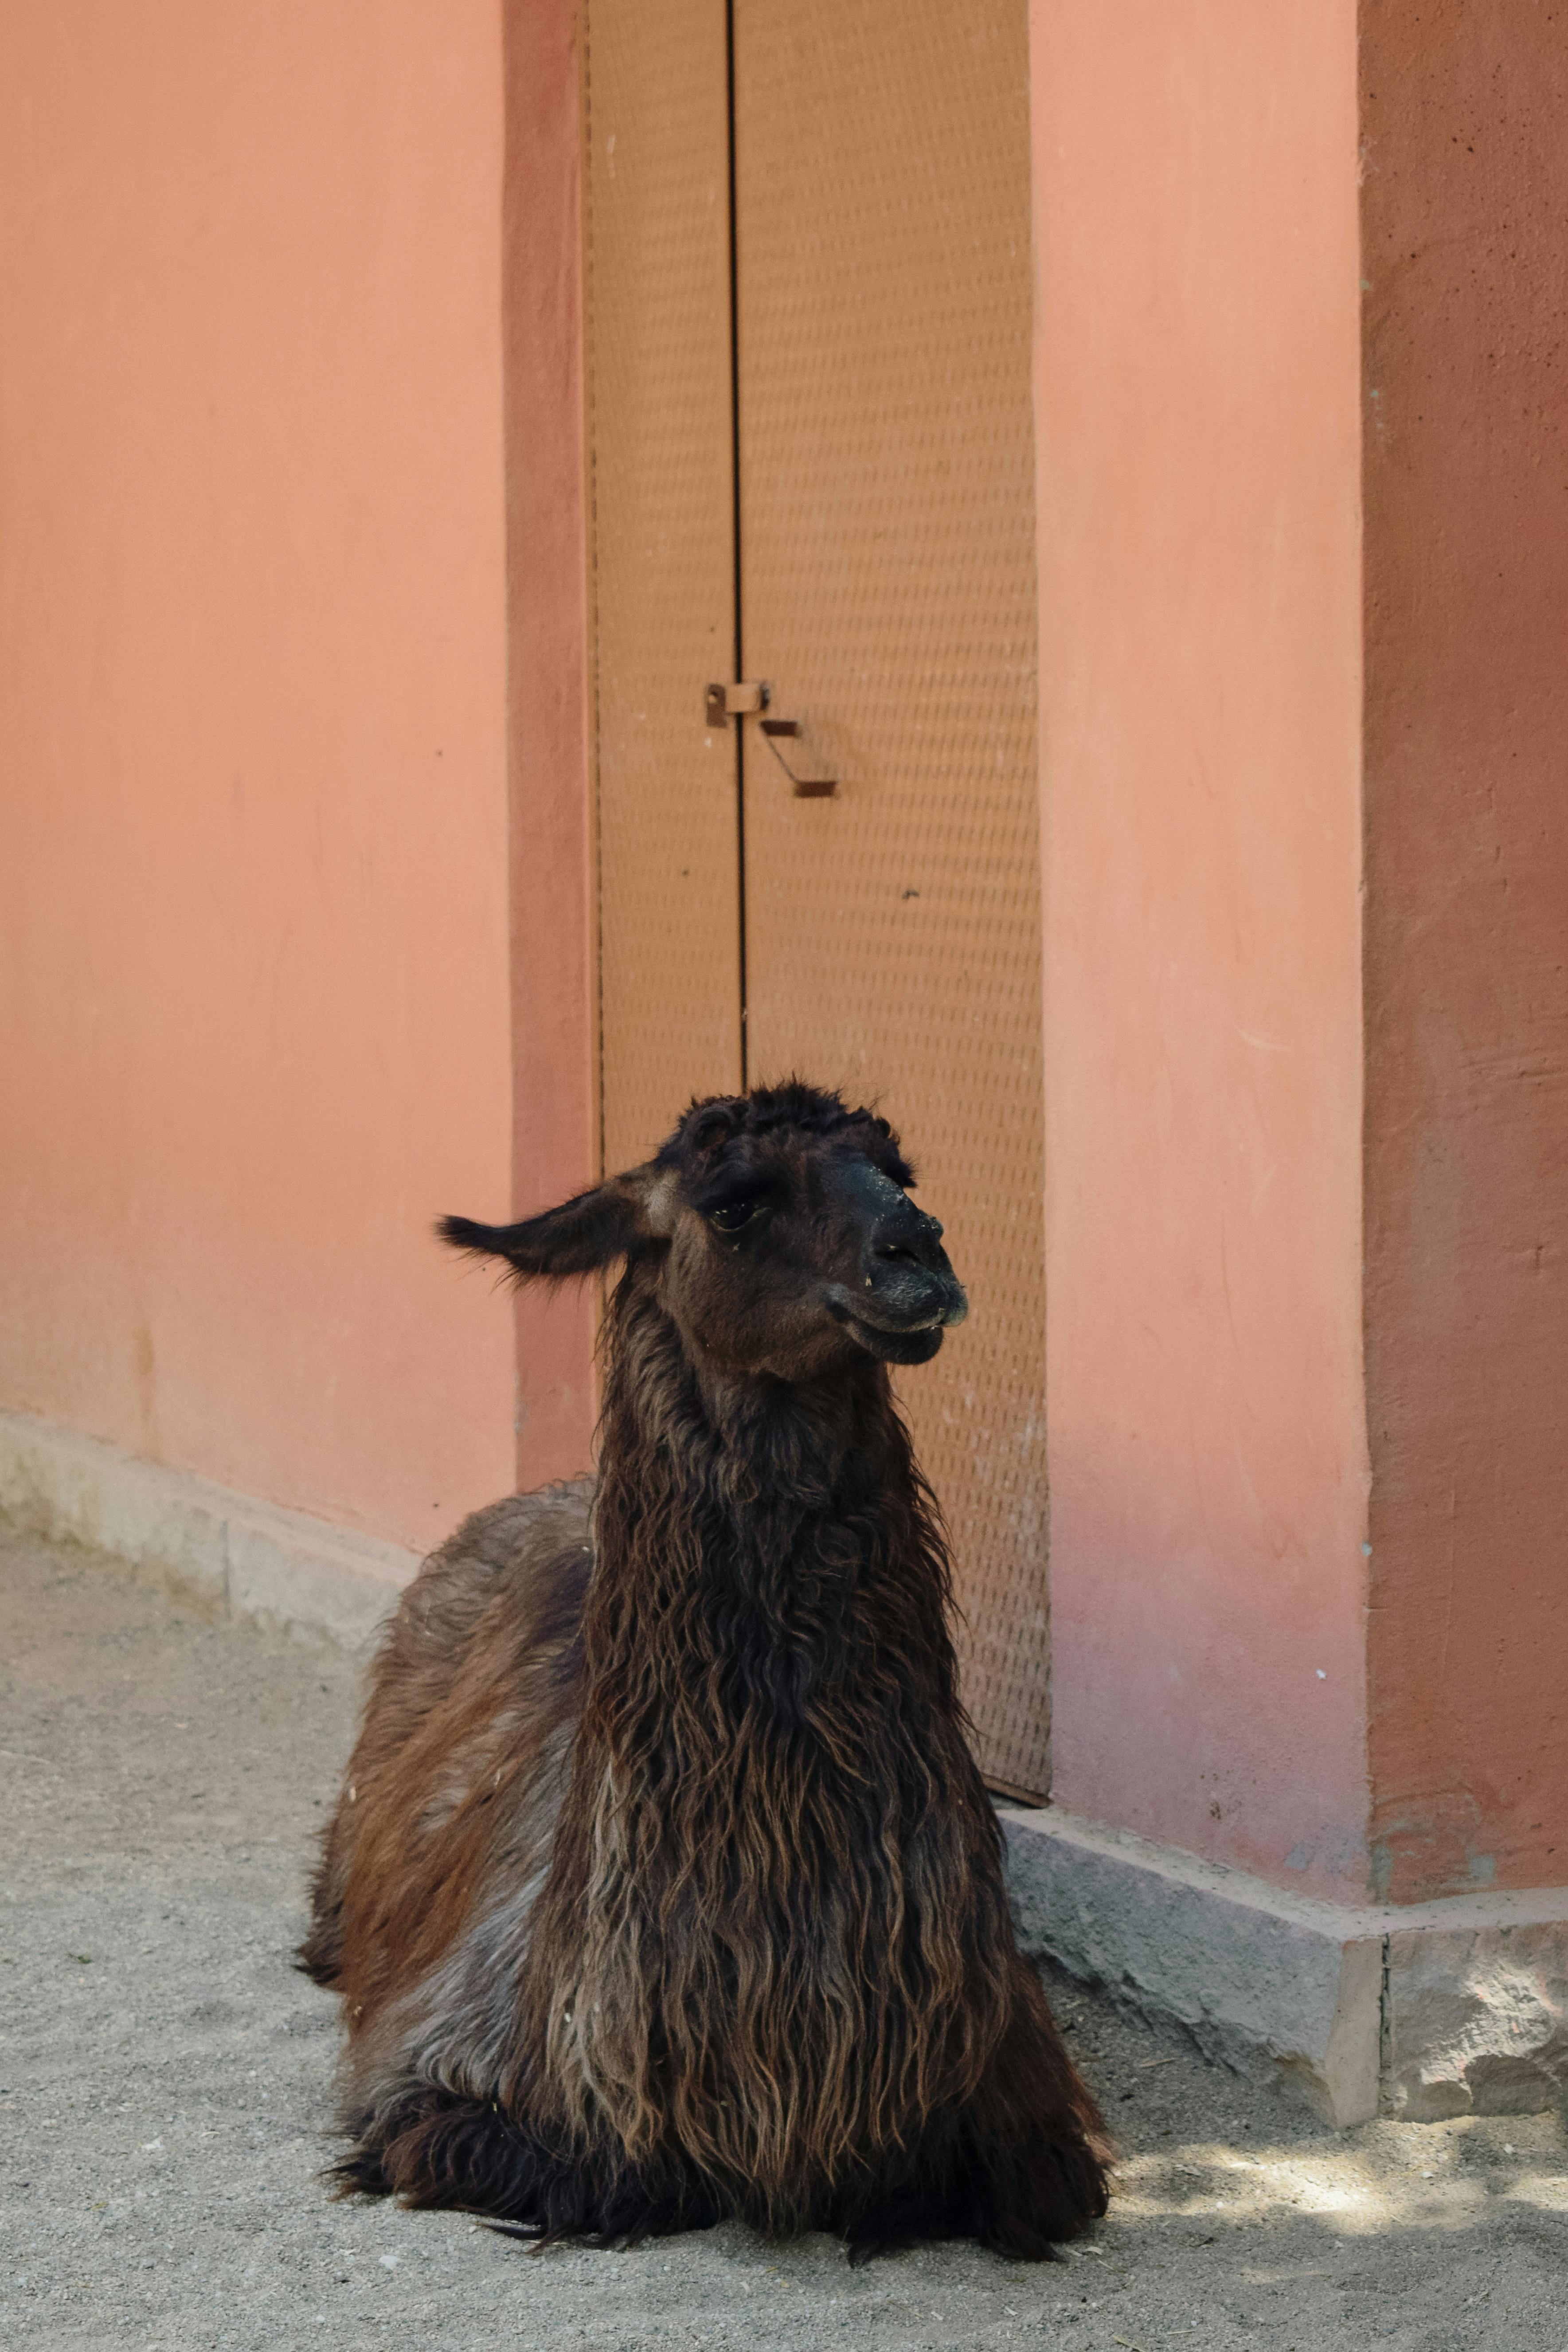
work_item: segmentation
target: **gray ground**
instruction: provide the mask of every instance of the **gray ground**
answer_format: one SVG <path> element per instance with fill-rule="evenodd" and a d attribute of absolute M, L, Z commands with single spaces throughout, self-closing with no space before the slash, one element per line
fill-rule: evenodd
<path fill-rule="evenodd" d="M 1275 2093 L 1261 2095 L 1075 1988 L 1055 1988 L 1072 2043 L 1114 2121 L 1124 2154 L 1113 2212 L 1092 2245 L 1062 2263 L 1031 2269 L 952 2244 L 851 2272 L 833 2242 L 766 2246 L 733 2227 L 626 2253 L 528 2252 L 457 2218 L 331 2203 L 320 2186 L 336 2031 L 332 2002 L 290 1969 L 310 1842 L 351 1737 L 358 1669 L 341 1654 L 199 1619 L 85 1557 L 0 1538 L 0 2342 L 35 2347 L 731 2347 L 1072 2346 L 1103 2347 L 1523 2347 L 1568 2352 L 1568 2155 L 1562 2116 L 1369 2127 L 1336 2137 Z"/>

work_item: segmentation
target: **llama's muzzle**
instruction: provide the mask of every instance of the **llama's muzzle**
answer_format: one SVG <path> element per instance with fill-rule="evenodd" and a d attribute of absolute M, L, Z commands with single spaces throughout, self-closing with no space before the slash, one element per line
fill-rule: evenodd
<path fill-rule="evenodd" d="M 969 1302 L 942 1246 L 942 1224 L 918 1208 L 902 1189 L 864 1160 L 843 1171 L 840 1182 L 863 1217 L 859 1282 L 854 1286 L 834 1284 L 827 1294 L 830 1309 L 872 1353 L 894 1361 L 922 1361 L 937 1351 L 942 1331 L 964 1321 Z"/>

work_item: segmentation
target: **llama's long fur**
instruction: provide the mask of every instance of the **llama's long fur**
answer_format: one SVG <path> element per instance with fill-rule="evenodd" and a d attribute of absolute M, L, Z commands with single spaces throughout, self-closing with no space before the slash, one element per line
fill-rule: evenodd
<path fill-rule="evenodd" d="M 407 1595 L 383 1654 L 320 1873 L 305 1965 L 345 1999 L 347 2186 L 483 2211 L 533 2234 L 619 2240 L 738 2215 L 772 2232 L 834 2228 L 860 2253 L 924 2236 L 973 2235 L 1014 2255 L 1037 2256 L 1105 2208 L 1103 2135 L 1010 1930 L 997 1824 L 965 1741 L 949 1624 L 950 1579 L 941 1524 L 879 1360 L 854 1352 L 817 1380 L 716 1374 L 670 1307 L 666 1252 L 633 1247 L 606 1318 L 601 1480 L 592 1503 L 567 1489 L 479 1512 L 431 1559 Z"/>

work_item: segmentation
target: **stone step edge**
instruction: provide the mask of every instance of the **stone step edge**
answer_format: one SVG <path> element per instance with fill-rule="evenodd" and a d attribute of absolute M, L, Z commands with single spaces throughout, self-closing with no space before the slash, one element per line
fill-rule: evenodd
<path fill-rule="evenodd" d="M 29 1414 L 0 1410 L 0 1516 L 26 1532 L 101 1552 L 136 1576 L 215 1616 L 263 1624 L 358 1651 L 367 1650 L 420 1564 L 420 1556 L 395 1545 L 230 1490 L 203 1477 L 140 1458 L 101 1441 Z"/>
<path fill-rule="evenodd" d="M 1002 1806 L 1012 1899 L 1021 1945 L 1151 2018 L 1180 2027 L 1207 2056 L 1255 2079 L 1273 2074 L 1297 2088 L 1327 2120 L 1344 2127 L 1384 2113 L 1415 2122 L 1468 2113 L 1540 2112 L 1568 2089 L 1568 1887 L 1458 1895 L 1416 1906 L 1340 1906 L 1057 1810 Z"/>

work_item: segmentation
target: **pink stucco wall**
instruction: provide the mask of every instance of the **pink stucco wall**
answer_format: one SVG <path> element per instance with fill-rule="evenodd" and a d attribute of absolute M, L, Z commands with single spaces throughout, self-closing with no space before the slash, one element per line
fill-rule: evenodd
<path fill-rule="evenodd" d="M 513 1479 L 516 1360 L 510 1313 L 427 1237 L 437 1211 L 504 1212 L 512 1194 L 514 1127 L 509 824 L 501 242 L 504 105 L 500 0 L 447 0 L 437 16 L 415 0 L 147 0 L 115 7 L 60 0 L 0 16 L 0 752 L 5 842 L 0 859 L 0 1226 L 5 1234 L 0 1398 L 164 1461 L 416 1546 Z"/>
<path fill-rule="evenodd" d="M 1562 44 L 1541 12 L 1383 2 L 1352 0 L 1033 0 L 1055 1798 L 1063 1806 L 1314 1892 L 1400 1899 L 1564 1872 L 1562 1549 L 1563 546 L 1555 332 L 1563 302 Z M 596 1155 L 577 30 L 574 4 L 337 0 L 62 0 L 0 20 L 0 1402 L 417 1549 L 487 1497 L 584 1466 L 593 1420 L 590 1295 L 506 1300 L 428 1238 L 436 1213 L 521 1213 L 590 1181 Z"/>
<path fill-rule="evenodd" d="M 1361 1358 L 1360 623 L 1356 16 L 1351 0 L 1033 0 L 1045 897 L 1048 1351 L 1055 1796 L 1063 1806 L 1324 1894 L 1364 1888 L 1368 1800 L 1364 1708 L 1367 1464 Z"/>

